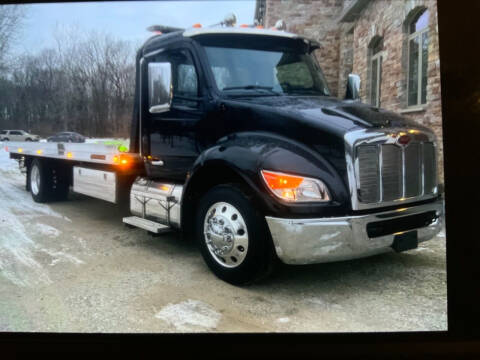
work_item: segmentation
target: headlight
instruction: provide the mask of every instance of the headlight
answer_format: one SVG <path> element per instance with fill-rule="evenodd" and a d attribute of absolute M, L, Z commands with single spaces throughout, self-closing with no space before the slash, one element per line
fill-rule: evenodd
<path fill-rule="evenodd" d="M 284 200 L 294 202 L 326 202 L 331 200 L 327 187 L 323 182 L 317 179 L 309 178 L 264 170 L 262 170 L 261 173 L 264 181 L 273 194 Z"/>

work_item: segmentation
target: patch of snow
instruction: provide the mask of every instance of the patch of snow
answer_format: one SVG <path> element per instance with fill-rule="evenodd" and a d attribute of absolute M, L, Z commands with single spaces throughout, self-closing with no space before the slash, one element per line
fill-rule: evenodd
<path fill-rule="evenodd" d="M 42 248 L 38 250 L 44 252 L 45 252 L 56 260 L 57 260 L 57 262 L 63 259 L 69 262 L 71 262 L 78 265 L 84 263 L 83 261 L 72 255 L 65 253 L 61 251 L 55 251 L 44 248 Z"/>
<path fill-rule="evenodd" d="M 277 322 L 283 323 L 287 323 L 291 321 L 290 320 L 288 317 L 285 317 L 277 319 Z"/>
<path fill-rule="evenodd" d="M 35 226 L 38 230 L 40 234 L 51 237 L 58 237 L 61 233 L 59 230 L 51 226 L 44 224 L 40 223 L 36 223 Z"/>
<path fill-rule="evenodd" d="M 161 319 L 174 326 L 178 331 L 188 332 L 198 330 L 204 330 L 215 329 L 221 318 L 221 314 L 216 311 L 207 304 L 200 301 L 188 299 L 189 300 L 176 304 L 169 304 L 161 309 L 154 317 Z"/>
<path fill-rule="evenodd" d="M 414 251 L 420 252 L 424 251 L 433 253 L 434 251 L 431 249 L 424 247 L 419 247 L 413 250 Z"/>
<path fill-rule="evenodd" d="M 0 276 L 19 286 L 33 286 L 39 283 L 48 284 L 52 283 L 45 268 L 35 258 L 35 254 L 42 249 L 30 236 L 31 228 L 27 230 L 26 226 L 30 225 L 32 219 L 44 216 L 48 216 L 69 221 L 71 220 L 52 210 L 48 205 L 35 203 L 32 199 L 30 193 L 25 190 L 25 175 L 20 173 L 17 162 L 9 157 L 9 153 L 5 151 L 3 146 L 0 146 L 0 191 Z M 58 230 L 45 224 L 38 223 L 34 228 L 44 235 L 55 237 L 59 234 Z M 75 263 L 81 263 L 81 261 L 67 254 L 53 252 L 52 256 L 62 258 Z"/>
<path fill-rule="evenodd" d="M 446 236 L 444 232 L 445 231 L 440 231 L 437 235 L 437 237 L 441 237 L 444 238 Z"/>

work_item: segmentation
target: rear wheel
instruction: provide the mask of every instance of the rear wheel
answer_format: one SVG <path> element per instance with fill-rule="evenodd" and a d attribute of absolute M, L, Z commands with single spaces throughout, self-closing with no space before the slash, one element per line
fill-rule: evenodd
<path fill-rule="evenodd" d="M 33 198 L 35 202 L 42 203 L 52 200 L 52 188 L 53 188 L 51 172 L 49 167 L 43 162 L 38 159 L 34 159 L 30 167 L 29 180 L 30 178 L 30 189 Z"/>
<path fill-rule="evenodd" d="M 4 138 L 3 141 L 9 141 L 9 138 Z"/>
<path fill-rule="evenodd" d="M 29 182 L 29 188 L 32 194 L 32 196 L 35 202 L 43 203 L 55 200 L 64 200 L 68 197 L 69 189 L 69 179 L 67 169 L 62 167 L 54 167 L 46 161 L 42 161 L 39 159 L 34 159 L 29 169 L 29 173 L 27 178 Z"/>
<path fill-rule="evenodd" d="M 209 191 L 200 201 L 199 211 L 196 218 L 196 237 L 203 257 L 209 268 L 221 279 L 235 285 L 245 285 L 263 279 L 271 273 L 275 260 L 271 239 L 263 216 L 252 204 L 252 199 L 242 186 L 233 184 L 216 186 Z"/>
<path fill-rule="evenodd" d="M 31 141 L 33 140 L 29 138 L 28 138 L 24 141 L 28 141 L 26 142 Z"/>

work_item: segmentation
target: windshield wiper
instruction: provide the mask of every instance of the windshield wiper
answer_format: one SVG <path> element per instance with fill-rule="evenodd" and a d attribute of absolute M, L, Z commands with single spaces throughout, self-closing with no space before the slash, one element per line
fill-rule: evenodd
<path fill-rule="evenodd" d="M 265 90 L 272 94 L 276 95 L 280 95 L 281 94 L 273 90 L 272 91 L 273 87 L 257 85 L 246 85 L 244 86 L 232 86 L 223 88 L 222 90 Z"/>

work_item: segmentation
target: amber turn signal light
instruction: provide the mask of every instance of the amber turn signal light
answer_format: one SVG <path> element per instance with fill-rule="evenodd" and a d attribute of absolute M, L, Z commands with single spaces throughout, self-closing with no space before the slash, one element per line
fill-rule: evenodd
<path fill-rule="evenodd" d="M 262 170 L 262 174 L 267 184 L 272 190 L 279 189 L 291 189 L 297 188 L 302 182 L 304 178 L 303 177 L 295 176 L 284 174 Z"/>

